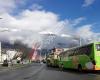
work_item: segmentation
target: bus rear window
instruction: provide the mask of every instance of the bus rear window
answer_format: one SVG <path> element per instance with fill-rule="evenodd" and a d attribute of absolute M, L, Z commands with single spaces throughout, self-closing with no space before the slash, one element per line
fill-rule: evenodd
<path fill-rule="evenodd" d="M 100 44 L 96 44 L 96 47 L 97 51 L 100 51 Z"/>

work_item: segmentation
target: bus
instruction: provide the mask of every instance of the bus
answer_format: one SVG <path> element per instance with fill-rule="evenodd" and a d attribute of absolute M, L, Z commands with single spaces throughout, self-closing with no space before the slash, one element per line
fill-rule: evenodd
<path fill-rule="evenodd" d="M 50 54 L 47 55 L 46 60 L 47 66 L 54 67 L 58 67 L 59 65 L 59 54 L 65 50 L 62 48 L 53 48 Z"/>
<path fill-rule="evenodd" d="M 59 62 L 58 57 L 58 55 L 53 53 L 52 53 L 48 55 L 47 54 L 46 63 L 48 67 L 58 67 Z"/>
<path fill-rule="evenodd" d="M 60 68 L 64 68 L 77 69 L 81 71 L 82 70 L 100 70 L 100 42 L 95 42 L 93 43 L 92 43 L 82 46 L 71 48 L 66 51 L 62 52 L 59 56 L 59 66 Z"/>

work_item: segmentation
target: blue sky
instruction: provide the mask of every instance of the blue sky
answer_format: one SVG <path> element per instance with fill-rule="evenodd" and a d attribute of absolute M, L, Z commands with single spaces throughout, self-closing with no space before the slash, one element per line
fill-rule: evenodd
<path fill-rule="evenodd" d="M 98 20 L 100 17 L 99 16 L 100 12 L 99 8 L 100 9 L 99 3 L 100 5 L 100 0 L 96 0 L 92 5 L 86 7 L 82 7 L 82 6 L 84 2 L 84 0 L 77 0 L 77 3 L 76 0 L 23 0 L 25 1 L 25 5 L 18 5 L 19 10 L 20 9 L 23 8 L 21 9 L 26 9 L 30 7 L 30 6 L 34 4 L 38 4 L 44 7 L 42 8 L 45 9 L 45 10 L 54 12 L 60 15 L 62 19 L 69 18 L 75 18 L 80 16 L 84 16 L 93 20 L 94 17 L 94 20 Z"/>
<path fill-rule="evenodd" d="M 29 9 L 33 4 L 37 4 L 41 6 L 42 6 L 43 10 L 49 11 L 55 13 L 59 15 L 61 20 L 67 19 L 65 18 L 72 20 L 70 19 L 74 19 L 80 17 L 85 17 L 86 19 L 79 25 L 86 24 L 92 24 L 96 27 L 93 27 L 93 31 L 95 32 L 99 32 L 100 26 L 99 27 L 100 23 L 100 15 L 99 17 L 100 13 L 100 9 L 99 11 L 100 8 L 99 3 L 100 5 L 100 0 L 96 0 L 91 4 L 87 6 L 83 7 L 82 5 L 86 2 L 83 2 L 86 0 L 22 0 L 24 1 L 23 5 L 18 3 L 18 2 L 17 0 L 18 5 L 15 12 L 12 14 L 18 13 L 16 14 L 21 13 L 19 12 L 25 9 Z"/>

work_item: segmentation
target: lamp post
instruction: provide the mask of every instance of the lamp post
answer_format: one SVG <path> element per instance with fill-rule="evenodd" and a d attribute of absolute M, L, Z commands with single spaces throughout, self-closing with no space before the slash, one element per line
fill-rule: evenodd
<path fill-rule="evenodd" d="M 1 47 L 1 41 L 0 43 L 0 62 L 2 62 L 2 58 Z"/>
<path fill-rule="evenodd" d="M 2 58 L 1 49 L 1 41 L 0 43 L 0 62 L 2 62 Z M 0 19 L 2 19 L 1 17 Z"/>
<path fill-rule="evenodd" d="M 79 36 L 74 36 L 76 37 L 72 37 L 79 42 L 79 46 L 83 45 L 82 44 L 82 38 Z"/>

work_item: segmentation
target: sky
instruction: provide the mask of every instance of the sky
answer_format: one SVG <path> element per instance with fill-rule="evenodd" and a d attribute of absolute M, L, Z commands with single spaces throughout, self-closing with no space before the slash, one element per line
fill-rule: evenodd
<path fill-rule="evenodd" d="M 100 35 L 100 18 L 99 13 L 100 15 L 100 10 L 99 3 L 100 5 L 100 0 L 0 0 L 0 33 L 0 40 L 6 40 L 11 42 L 12 44 L 15 40 L 19 40 L 28 45 L 31 46 L 35 43 L 33 42 L 40 42 L 43 46 L 43 42 L 44 36 L 40 34 L 42 33 L 43 34 L 45 33 L 52 34 L 50 33 L 55 34 L 61 38 L 59 40 L 57 37 L 58 42 L 62 42 L 65 41 L 66 43 L 66 40 L 62 40 L 61 36 L 62 34 L 64 38 L 65 37 L 69 35 L 76 37 L 76 36 L 86 40 L 90 39 L 94 41 L 94 40 L 98 41 L 100 40 L 98 36 Z M 68 39 L 67 40 L 68 42 Z"/>

